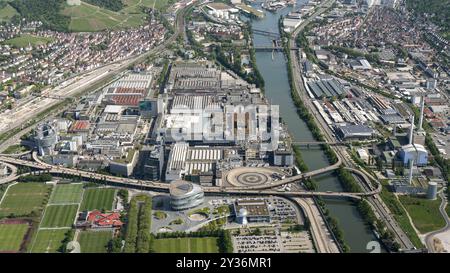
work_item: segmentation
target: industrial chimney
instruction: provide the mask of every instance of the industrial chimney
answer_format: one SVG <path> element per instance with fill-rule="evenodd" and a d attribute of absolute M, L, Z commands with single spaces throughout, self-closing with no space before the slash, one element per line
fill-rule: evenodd
<path fill-rule="evenodd" d="M 414 159 L 412 159 L 408 162 L 410 163 L 409 166 L 409 170 L 408 181 L 409 185 L 412 185 L 413 169 L 413 167 Z"/>
<path fill-rule="evenodd" d="M 409 134 L 409 144 L 412 144 L 413 143 L 413 139 L 414 123 L 414 115 L 412 115 L 410 116 L 411 122 L 411 124 Z"/>
<path fill-rule="evenodd" d="M 421 96 L 421 106 L 420 110 L 419 125 L 419 129 L 418 129 L 420 132 L 423 128 L 422 127 L 423 120 L 424 110 L 424 96 Z"/>

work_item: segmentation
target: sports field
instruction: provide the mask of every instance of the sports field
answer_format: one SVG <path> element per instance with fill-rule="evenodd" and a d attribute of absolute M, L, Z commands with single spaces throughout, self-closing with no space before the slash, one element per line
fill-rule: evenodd
<path fill-rule="evenodd" d="M 28 230 L 29 225 L 25 223 L 23 224 L 0 224 L 0 252 L 15 252 L 20 250 L 20 247 Z"/>
<path fill-rule="evenodd" d="M 67 232 L 71 229 L 60 229 L 44 230 L 40 229 L 37 234 L 34 242 L 32 243 L 31 252 L 38 253 L 50 253 L 59 252 L 59 249 L 62 245 L 62 241 L 64 240 L 66 232 Z"/>
<path fill-rule="evenodd" d="M 76 216 L 78 205 L 50 205 L 46 207 L 44 214 L 44 218 L 42 220 L 40 227 L 53 227 L 51 228 L 60 227 L 71 227 L 74 222 Z"/>
<path fill-rule="evenodd" d="M 109 188 L 93 188 L 89 189 L 86 189 L 83 196 L 83 200 L 80 209 L 81 211 L 98 209 L 101 210 L 111 210 L 115 196 L 115 189 Z"/>
<path fill-rule="evenodd" d="M 112 231 L 81 231 L 78 236 L 78 242 L 80 243 L 81 253 L 107 253 L 107 246 L 108 242 L 112 239 Z"/>
<path fill-rule="evenodd" d="M 57 184 L 57 185 L 54 189 L 50 199 L 50 204 L 54 204 L 75 203 L 80 203 L 81 201 L 83 188 L 83 184 L 79 183 L 75 184 Z"/>
<path fill-rule="evenodd" d="M 50 193 L 51 186 L 43 183 L 19 183 L 9 187 L 0 205 L 0 217 L 7 216 L 11 214 L 17 215 L 25 215 L 29 214 L 34 210 L 39 210 L 43 208 Z"/>
<path fill-rule="evenodd" d="M 173 238 L 155 239 L 153 246 L 153 250 L 157 253 L 218 253 L 219 251 L 216 237 L 205 237 L 203 238 Z"/>

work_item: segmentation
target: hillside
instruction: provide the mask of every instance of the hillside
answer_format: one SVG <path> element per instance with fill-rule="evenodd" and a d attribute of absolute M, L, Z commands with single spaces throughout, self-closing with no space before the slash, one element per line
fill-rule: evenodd
<path fill-rule="evenodd" d="M 0 21 L 8 21 L 15 15 L 32 20 L 41 20 L 46 28 L 59 31 L 82 32 L 91 32 L 100 31 L 106 29 L 119 29 L 123 28 L 136 27 L 144 24 L 146 15 L 144 13 L 142 7 L 146 7 L 160 9 L 165 9 L 169 3 L 175 2 L 172 0 L 83 0 L 79 6 L 71 6 L 67 5 L 66 0 L 0 0 Z M 9 1 L 8 5 L 5 1 Z"/>

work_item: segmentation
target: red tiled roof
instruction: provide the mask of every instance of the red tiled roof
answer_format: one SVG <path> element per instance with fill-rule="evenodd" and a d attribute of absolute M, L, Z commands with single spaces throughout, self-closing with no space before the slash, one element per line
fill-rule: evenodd
<path fill-rule="evenodd" d="M 117 105 L 118 105 L 137 106 L 139 102 L 142 98 L 142 96 L 136 95 L 115 95 L 112 97 L 112 101 Z"/>
<path fill-rule="evenodd" d="M 77 131 L 84 131 L 89 129 L 90 128 L 90 124 L 89 121 L 83 120 L 78 120 L 74 122 L 70 128 L 70 131 L 76 132 Z"/>
<path fill-rule="evenodd" d="M 110 213 L 102 213 L 98 210 L 95 210 L 90 212 L 88 216 L 87 221 L 95 225 L 100 226 L 109 226 L 118 227 L 123 225 L 123 224 L 120 220 L 120 214 L 116 212 Z"/>

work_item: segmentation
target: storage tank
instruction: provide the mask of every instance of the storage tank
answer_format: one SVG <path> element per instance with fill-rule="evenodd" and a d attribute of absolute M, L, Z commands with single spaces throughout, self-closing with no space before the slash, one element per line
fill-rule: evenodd
<path fill-rule="evenodd" d="M 435 200 L 437 197 L 437 183 L 435 182 L 429 182 L 428 184 L 427 197 L 428 199 Z"/>

